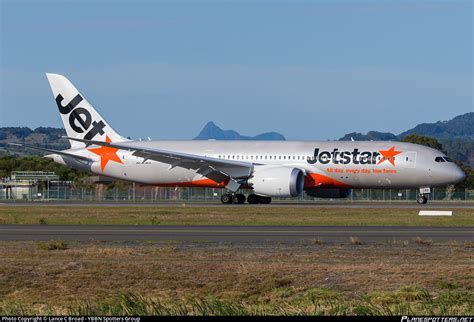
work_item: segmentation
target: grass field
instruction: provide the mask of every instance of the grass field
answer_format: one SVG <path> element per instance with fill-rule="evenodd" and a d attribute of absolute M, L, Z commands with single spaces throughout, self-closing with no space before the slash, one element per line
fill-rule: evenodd
<path fill-rule="evenodd" d="M 400 240 L 374 244 L 362 243 L 355 237 L 343 243 L 327 243 L 318 239 L 293 244 L 261 243 L 255 245 L 205 242 L 154 242 L 150 241 L 104 242 L 72 242 L 58 241 L 28 242 L 0 242 L 0 315 L 36 314 L 127 315 L 335 315 L 474 315 L 474 246 L 472 242 L 433 242 L 429 240 Z M 454 217 L 418 217 L 418 208 L 371 209 L 316 207 L 228 207 L 172 206 L 168 207 L 98 206 L 0 206 L 0 224 L 133 224 L 156 225 L 265 225 L 414 226 L 474 226 L 473 209 L 456 209 Z"/>
<path fill-rule="evenodd" d="M 419 208 L 408 209 L 404 208 L 372 208 L 336 208 L 315 206 L 314 208 L 278 207 L 222 207 L 174 206 L 170 207 L 93 206 L 41 206 L 37 207 L 29 206 L 0 206 L 0 224 L 124 224 L 157 225 L 251 225 L 322 226 L 330 225 L 339 226 L 474 226 L 474 209 L 455 209 L 453 217 L 418 217 Z"/>
<path fill-rule="evenodd" d="M 91 243 L 66 243 L 57 241 L 49 243 L 23 242 L 0 242 L 0 314 L 62 314 L 117 315 L 152 314 L 167 315 L 306 314 L 409 315 L 474 315 L 474 283 L 473 246 L 462 244 L 421 244 L 402 241 L 384 245 L 355 245 L 349 243 L 335 246 L 318 243 L 294 246 L 268 245 L 262 248 L 237 248 L 230 245 L 206 243 Z"/>

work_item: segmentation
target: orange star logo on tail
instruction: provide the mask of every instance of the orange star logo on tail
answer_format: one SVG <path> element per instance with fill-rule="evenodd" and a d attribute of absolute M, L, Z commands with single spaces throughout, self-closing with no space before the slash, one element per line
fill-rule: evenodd
<path fill-rule="evenodd" d="M 402 152 L 403 151 L 396 151 L 394 147 L 392 147 L 388 150 L 379 150 L 380 154 L 383 156 L 377 164 L 383 163 L 383 162 L 387 160 L 394 166 L 395 166 L 394 159 L 395 161 L 394 157 Z"/>
<path fill-rule="evenodd" d="M 112 161 L 123 164 L 123 162 L 118 156 L 116 152 L 120 149 L 110 147 L 102 146 L 99 148 L 87 149 L 90 151 L 100 156 L 100 165 L 102 172 L 103 172 L 106 166 L 109 161 Z M 111 139 L 106 135 L 106 142 L 111 143 Z"/>

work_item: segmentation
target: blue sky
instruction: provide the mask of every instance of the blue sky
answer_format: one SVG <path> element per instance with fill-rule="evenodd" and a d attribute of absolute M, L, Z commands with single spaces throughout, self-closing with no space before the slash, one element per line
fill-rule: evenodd
<path fill-rule="evenodd" d="M 252 135 L 273 130 L 282 133 L 289 139 L 336 139 L 349 132 L 375 130 L 399 133 L 419 123 L 445 120 L 473 110 L 473 5 L 470 1 L 190 1 L 13 1 L 0 0 L 1 20 L 1 85 L 0 126 L 62 126 L 44 72 L 65 74 L 117 131 L 126 136 L 159 139 L 191 139 L 210 120 L 225 129 L 234 129 L 243 134 Z"/>

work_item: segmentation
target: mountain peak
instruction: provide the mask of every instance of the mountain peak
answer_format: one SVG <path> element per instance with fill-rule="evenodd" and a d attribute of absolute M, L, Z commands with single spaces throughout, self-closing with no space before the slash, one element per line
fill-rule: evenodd
<path fill-rule="evenodd" d="M 195 136 L 194 140 L 207 140 L 211 139 L 220 140 L 285 140 L 284 136 L 276 132 L 272 132 L 264 133 L 251 137 L 252 136 L 244 136 L 233 130 L 223 130 L 212 121 L 209 121 L 203 128 L 196 138 Z"/>
<path fill-rule="evenodd" d="M 206 129 L 220 129 L 213 121 L 209 121 L 204 127 L 203 130 Z"/>

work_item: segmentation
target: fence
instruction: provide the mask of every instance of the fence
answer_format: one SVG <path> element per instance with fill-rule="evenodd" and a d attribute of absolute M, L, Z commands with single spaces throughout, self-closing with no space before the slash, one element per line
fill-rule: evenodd
<path fill-rule="evenodd" d="M 33 185 L 28 189 L 23 188 L 15 190 L 10 189 L 8 194 L 6 189 L 0 189 L 0 200 L 11 199 L 34 200 L 40 199 L 97 201 L 167 201 L 219 201 L 221 196 L 225 191 L 224 189 L 202 188 L 169 188 L 146 186 L 141 186 L 132 184 L 128 187 L 122 188 L 109 188 L 105 185 L 97 185 L 92 188 L 75 188 L 63 182 L 53 181 L 43 186 Z M 274 201 L 283 200 L 301 202 L 308 202 L 320 200 L 333 200 L 346 202 L 349 201 L 415 201 L 418 191 L 414 189 L 353 189 L 347 199 L 327 199 L 310 197 L 304 194 L 296 198 L 273 198 Z M 432 188 L 428 199 L 438 201 L 474 201 L 474 190 L 461 189 L 440 188 Z M 248 191 L 242 191 L 242 193 L 248 193 Z"/>

